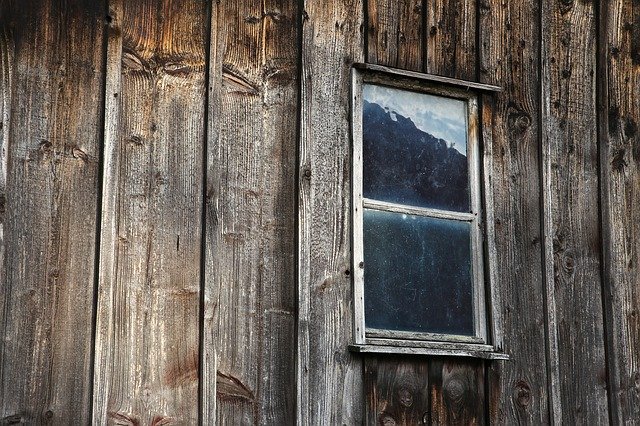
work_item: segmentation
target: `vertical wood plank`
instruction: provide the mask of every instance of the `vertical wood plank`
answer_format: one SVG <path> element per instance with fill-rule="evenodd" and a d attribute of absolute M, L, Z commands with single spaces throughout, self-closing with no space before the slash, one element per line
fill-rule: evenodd
<path fill-rule="evenodd" d="M 430 424 L 439 425 L 485 425 L 485 399 L 484 370 L 482 361 L 478 360 L 465 361 L 461 360 L 454 362 L 441 359 L 435 359 L 430 362 L 429 371 L 429 392 L 431 401 L 430 412 Z"/>
<path fill-rule="evenodd" d="M 427 424 L 429 417 L 429 364 L 425 359 L 400 357 L 377 356 L 371 359 L 367 359 L 365 363 L 365 393 L 366 397 L 365 424 L 370 425 L 388 424 L 403 425 L 410 425 Z"/>
<path fill-rule="evenodd" d="M 538 3 L 525 0 L 508 2 L 484 0 L 480 5 L 480 78 L 482 82 L 503 86 L 503 92 L 494 95 L 493 120 L 485 131 L 490 134 L 492 145 L 484 145 L 494 166 L 486 170 L 493 185 L 493 199 L 494 229 L 497 257 L 494 287 L 501 296 L 502 323 L 504 334 L 504 349 L 511 357 L 511 361 L 491 363 L 488 371 L 489 413 L 492 424 L 548 424 L 547 393 L 544 317 L 544 293 L 541 237 L 539 140 L 540 100 L 539 89 L 540 45 L 539 41 L 540 9 Z"/>
<path fill-rule="evenodd" d="M 195 423 L 198 417 L 198 396 L 199 320 L 203 157 L 205 140 L 205 53 L 208 23 L 206 2 L 194 0 L 144 0 L 133 2 L 113 0 L 110 4 L 105 136 L 105 168 L 97 323 L 94 416 L 94 423 L 126 424 Z"/>
<path fill-rule="evenodd" d="M 404 425 L 427 424 L 430 420 L 428 383 L 429 367 L 429 358 L 419 358 L 393 357 L 382 355 L 372 355 L 364 358 L 365 382 L 365 425 L 389 424 Z M 367 62 L 371 63 L 422 72 L 424 63 L 423 10 L 423 1 L 407 1 L 367 0 Z"/>
<path fill-rule="evenodd" d="M 423 62 L 423 9 L 422 0 L 368 0 L 367 5 L 367 31 L 368 55 L 367 62 L 382 65 L 417 71 L 421 71 Z"/>
<path fill-rule="evenodd" d="M 543 174 L 546 278 L 552 389 L 558 396 L 556 402 L 552 393 L 553 421 L 563 423 L 608 423 L 606 366 L 604 340 L 600 266 L 600 243 L 598 192 L 598 152 L 596 132 L 596 23 L 594 1 L 562 2 L 543 0 L 542 5 L 542 53 L 545 59 L 542 72 Z"/>
<path fill-rule="evenodd" d="M 212 15 L 209 118 L 210 142 L 207 162 L 205 315 L 204 358 L 212 358 L 217 350 L 218 368 L 207 363 L 203 367 L 203 397 L 205 406 L 217 396 L 210 391 L 217 380 L 218 414 L 207 409 L 203 414 L 203 424 L 247 424 L 293 424 L 295 416 L 295 312 L 296 305 L 295 245 L 295 181 L 297 138 L 298 79 L 297 75 L 299 10 L 296 2 L 284 0 L 267 0 L 262 2 L 242 1 L 215 3 Z"/>
<path fill-rule="evenodd" d="M 427 2 L 426 24 L 427 40 L 427 56 L 423 67 L 427 72 L 444 76 L 475 81 L 477 73 L 476 36 L 476 0 L 434 0 Z M 451 422 L 459 424 L 483 424 L 485 415 L 484 406 L 484 364 L 480 362 L 469 362 L 453 358 L 431 361 L 429 384 L 432 404 L 431 409 L 432 421 L 436 424 Z M 479 400 L 472 401 L 465 398 L 474 394 Z M 456 378 L 452 383 L 446 378 Z M 458 387 L 462 384 L 466 387 L 462 390 Z M 459 399 L 461 395 L 465 395 L 463 399 Z"/>
<path fill-rule="evenodd" d="M 476 0 L 425 0 L 427 5 L 426 24 L 425 31 L 427 35 L 427 57 L 423 68 L 429 73 L 469 80 L 476 80 Z"/>
<path fill-rule="evenodd" d="M 2 89 L 0 208 L 3 259 L 0 263 L 0 423 L 89 423 L 90 416 L 92 332 L 96 231 L 103 86 L 103 33 L 104 3 L 99 1 L 49 2 L 30 1 L 3 1 L 0 7 L 0 74 Z"/>
<path fill-rule="evenodd" d="M 337 0 L 329 2 L 305 1 L 302 38 L 301 126 L 299 161 L 299 208 L 298 219 L 299 257 L 298 366 L 298 424 L 360 424 L 362 420 L 362 361 L 346 349 L 352 341 L 353 300 L 350 266 L 351 262 L 350 119 L 350 67 L 352 62 L 363 62 L 364 40 L 363 3 L 359 0 Z"/>
<path fill-rule="evenodd" d="M 605 334 L 608 344 L 609 379 L 611 419 L 612 424 L 632 424 L 640 419 L 640 367 L 638 357 L 640 353 L 640 266 L 638 262 L 640 246 L 640 138 L 638 131 L 640 116 L 640 4 L 630 0 L 600 1 L 600 58 L 598 102 L 600 115 L 600 169 L 604 259 L 605 265 L 604 289 L 606 322 Z"/>

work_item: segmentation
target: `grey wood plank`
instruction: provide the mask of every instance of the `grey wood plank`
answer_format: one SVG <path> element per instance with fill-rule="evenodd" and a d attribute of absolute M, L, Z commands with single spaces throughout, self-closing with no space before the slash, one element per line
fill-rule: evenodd
<path fill-rule="evenodd" d="M 476 80 L 476 20 L 477 0 L 425 0 L 426 10 L 425 37 L 427 41 L 426 52 L 426 63 L 422 65 L 425 72 L 444 76 L 469 80 Z"/>
<path fill-rule="evenodd" d="M 476 8 L 477 4 L 475 0 L 435 0 L 427 2 L 425 31 L 427 35 L 426 62 L 423 67 L 427 72 L 447 77 L 475 81 L 477 76 L 476 31 Z M 429 382 L 432 404 L 430 421 L 436 424 L 442 424 L 447 422 L 474 423 L 484 423 L 485 416 L 484 405 L 484 364 L 480 362 L 468 362 L 453 358 L 431 361 Z M 442 377 L 452 377 L 469 378 L 465 383 L 464 395 L 474 395 L 479 399 L 474 402 L 463 400 L 451 402 L 449 382 Z M 455 382 L 456 390 L 459 384 Z"/>
<path fill-rule="evenodd" d="M 494 95 L 493 118 L 489 128 L 484 129 L 491 137 L 491 141 L 485 140 L 485 151 L 489 151 L 493 166 L 486 170 L 493 185 L 493 201 L 493 222 L 486 224 L 494 227 L 496 254 L 495 287 L 502 300 L 500 307 L 504 339 L 504 350 L 512 357 L 510 362 L 491 363 L 488 370 L 489 414 L 492 424 L 549 424 L 548 412 L 547 369 L 545 350 L 546 340 L 544 326 L 544 292 L 541 238 L 540 187 L 540 98 L 539 91 L 540 43 L 537 39 L 540 29 L 540 7 L 538 3 L 522 0 L 505 4 L 499 1 L 483 2 L 480 9 L 479 39 L 480 43 L 480 80 L 484 83 L 503 85 L 503 91 Z"/>
<path fill-rule="evenodd" d="M 101 130 L 103 95 L 103 37 L 104 1 L 48 2 L 30 1 L 3 1 L 0 5 L 0 85 L 2 109 L 0 127 L 0 234 L 2 259 L 0 265 L 0 423 L 58 424 L 89 423 L 90 416 L 92 330 Z"/>
<path fill-rule="evenodd" d="M 205 404 L 216 398 L 210 387 L 217 379 L 217 414 L 208 410 L 203 413 L 203 423 L 236 424 L 293 424 L 295 414 L 295 321 L 296 299 L 295 257 L 296 247 L 295 218 L 298 85 L 297 68 L 299 49 L 296 37 L 300 20 L 297 2 L 269 0 L 264 2 L 240 1 L 214 4 L 212 17 L 209 114 L 210 144 L 207 156 L 207 173 L 206 228 L 204 357 L 210 357 L 217 352 L 218 367 L 203 364 L 203 397 Z"/>
<path fill-rule="evenodd" d="M 94 410 L 94 423 L 105 424 L 195 423 L 198 418 L 198 390 L 199 328 L 203 156 L 205 143 L 206 49 L 208 23 L 207 4 L 198 0 L 164 1 L 143 0 L 134 2 L 114 0 L 110 3 L 110 22 L 108 44 L 107 102 L 105 121 L 105 158 L 100 275 L 97 323 Z"/>
<path fill-rule="evenodd" d="M 353 301 L 351 275 L 351 162 L 349 101 L 352 63 L 363 61 L 364 42 L 362 33 L 364 4 L 359 0 L 340 0 L 332 2 L 306 1 L 303 14 L 301 104 L 299 163 L 298 261 L 299 297 L 298 320 L 298 376 L 297 423 L 302 424 L 359 424 L 363 422 L 362 377 L 362 363 L 360 358 L 348 352 L 347 346 L 352 342 Z"/>
<path fill-rule="evenodd" d="M 640 8 L 637 3 L 629 0 L 616 0 L 600 3 L 598 92 L 600 164 L 600 194 L 602 209 L 603 246 L 605 267 L 604 290 L 609 383 L 610 417 L 612 424 L 637 424 L 640 420 L 640 369 L 638 365 L 640 354 L 640 322 L 638 312 L 640 305 L 640 267 L 638 260 L 640 245 L 640 141 L 638 134 L 638 122 L 640 118 L 640 73 L 638 53 L 638 43 L 640 32 Z"/>
<path fill-rule="evenodd" d="M 601 424 L 609 421 L 607 402 L 607 380 L 603 323 L 599 210 L 598 163 L 596 96 L 596 15 L 595 2 L 556 2 L 544 0 L 542 4 L 542 50 L 545 60 L 542 71 L 542 138 L 544 230 L 549 363 L 553 422 Z"/>
<path fill-rule="evenodd" d="M 370 0 L 366 2 L 367 8 L 367 29 L 368 62 L 374 64 L 385 65 L 403 69 L 422 71 L 424 49 L 423 44 L 423 0 Z"/>

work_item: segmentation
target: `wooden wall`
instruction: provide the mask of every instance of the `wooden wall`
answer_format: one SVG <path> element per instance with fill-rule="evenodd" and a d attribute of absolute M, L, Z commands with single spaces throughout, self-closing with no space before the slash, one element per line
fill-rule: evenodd
<path fill-rule="evenodd" d="M 640 424 L 640 6 L 636 0 L 264 0 L 260 1 L 146 0 L 0 0 L 0 424 L 293 424 L 631 424 Z M 507 361 L 351 354 L 346 347 L 351 342 L 350 69 L 353 62 L 366 62 L 498 85 L 505 89 L 491 100 L 494 113 L 485 134 L 485 173 L 489 174 L 498 263 L 496 272 Z"/>

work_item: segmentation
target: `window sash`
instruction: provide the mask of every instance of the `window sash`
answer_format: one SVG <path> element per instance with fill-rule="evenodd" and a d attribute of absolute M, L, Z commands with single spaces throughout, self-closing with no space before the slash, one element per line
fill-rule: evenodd
<path fill-rule="evenodd" d="M 353 68 L 352 77 L 352 118 L 353 144 L 352 177 L 353 203 L 352 207 L 353 223 L 354 309 L 354 335 L 356 344 L 366 344 L 368 339 L 387 341 L 391 344 L 398 340 L 415 340 L 425 342 L 487 343 L 488 326 L 485 293 L 482 228 L 480 163 L 478 98 L 476 93 L 461 88 L 437 87 L 428 82 L 410 80 L 392 79 L 376 73 L 368 74 Z M 418 333 L 402 331 L 369 329 L 365 327 L 364 284 L 364 250 L 363 219 L 365 208 L 377 210 L 437 218 L 458 220 L 471 223 L 471 253 L 473 304 L 474 336 L 454 335 L 434 333 Z M 471 213 L 467 213 L 430 208 L 412 206 L 369 199 L 363 196 L 363 99 L 362 92 L 363 84 L 377 84 L 404 90 L 409 90 L 463 100 L 467 105 L 467 157 Z"/>

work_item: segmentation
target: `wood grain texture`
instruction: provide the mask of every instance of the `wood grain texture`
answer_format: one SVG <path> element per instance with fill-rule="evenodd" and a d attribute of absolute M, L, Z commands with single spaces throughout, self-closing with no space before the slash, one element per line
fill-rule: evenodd
<path fill-rule="evenodd" d="M 477 76 L 476 33 L 476 0 L 435 0 L 427 2 L 426 27 L 427 35 L 427 58 L 423 68 L 428 72 L 448 77 L 475 81 Z M 467 362 L 454 358 L 445 358 L 439 361 L 432 361 L 430 365 L 431 374 L 429 382 L 432 404 L 431 411 L 432 421 L 437 424 L 451 423 L 460 424 L 483 424 L 485 416 L 484 405 L 484 364 L 480 362 Z M 452 389 L 445 377 L 455 377 Z M 471 395 L 478 399 L 473 401 L 467 400 Z M 465 388 L 459 388 L 463 383 Z M 464 398 L 459 400 L 460 394 Z"/>
<path fill-rule="evenodd" d="M 198 417 L 198 391 L 199 325 L 203 155 L 205 142 L 205 66 L 208 20 L 207 3 L 196 0 L 134 1 L 115 0 L 110 3 L 105 136 L 105 161 L 99 293 L 97 321 L 94 422 L 101 424 L 146 424 L 195 423 Z"/>
<path fill-rule="evenodd" d="M 425 0 L 427 7 L 425 32 L 427 41 L 427 52 L 426 63 L 423 68 L 428 73 L 469 80 L 476 80 L 476 0 Z"/>
<path fill-rule="evenodd" d="M 3 258 L 0 267 L 0 423 L 60 424 L 89 423 L 90 415 L 92 326 L 94 287 L 96 231 L 103 86 L 103 31 L 104 3 L 99 1 L 50 2 L 34 1 L 3 1 L 0 6 L 0 74 L 2 89 L 0 208 Z"/>
<path fill-rule="evenodd" d="M 485 131 L 490 133 L 492 145 L 485 145 L 485 151 L 489 151 L 493 165 L 490 170 L 486 170 L 493 185 L 493 201 L 494 228 L 497 257 L 495 276 L 495 287 L 502 300 L 502 324 L 504 332 L 504 350 L 512 357 L 510 362 L 491 363 L 488 372 L 489 414 L 492 424 L 549 424 L 547 409 L 547 368 L 544 348 L 546 344 L 544 309 L 544 286 L 541 277 L 542 269 L 539 154 L 540 144 L 540 99 L 539 90 L 540 44 L 538 40 L 540 11 L 538 3 L 525 0 L 508 2 L 484 0 L 480 6 L 480 78 L 482 82 L 501 85 L 504 90 L 493 97 L 493 116 L 486 125 Z"/>
<path fill-rule="evenodd" d="M 208 410 L 203 413 L 203 424 L 252 424 L 293 424 L 295 416 L 295 314 L 296 306 L 295 255 L 295 172 L 296 168 L 298 85 L 297 71 L 298 51 L 297 38 L 299 13 L 296 1 L 270 0 L 264 2 L 240 1 L 215 4 L 212 15 L 209 118 L 210 144 L 207 158 L 205 326 L 203 355 L 208 359 L 217 352 L 219 368 L 207 363 L 203 365 L 204 405 L 217 397 L 208 390 L 217 381 L 218 415 Z"/>
<path fill-rule="evenodd" d="M 351 188 L 350 108 L 350 68 L 353 62 L 363 62 L 364 38 L 363 5 L 360 0 L 339 0 L 331 2 L 306 1 L 303 15 L 301 105 L 299 168 L 299 210 L 298 215 L 299 261 L 298 356 L 298 385 L 297 422 L 304 425 L 323 424 L 359 424 L 363 421 L 362 378 L 362 363 L 360 358 L 348 352 L 347 346 L 352 342 L 353 301 L 350 265 L 351 261 Z"/>
<path fill-rule="evenodd" d="M 417 71 L 421 71 L 423 64 L 423 0 L 367 0 L 367 35 L 368 55 L 367 62 L 376 64 Z"/>
<path fill-rule="evenodd" d="M 607 381 L 601 292 L 598 163 L 596 97 L 596 32 L 595 1 L 563 2 L 544 0 L 542 4 L 542 54 L 546 57 L 542 72 L 543 173 L 546 280 L 546 289 L 550 345 L 550 372 L 553 421 L 561 423 L 582 423 L 599 424 L 609 422 L 607 402 Z"/>
<path fill-rule="evenodd" d="M 601 192 L 604 259 L 605 265 L 604 289 L 609 370 L 609 392 L 612 424 L 637 424 L 640 420 L 640 268 L 638 262 L 640 247 L 640 136 L 637 131 L 640 119 L 640 5 L 636 2 L 627 0 L 600 2 L 600 61 L 598 101 L 600 116 L 600 132 Z"/>
<path fill-rule="evenodd" d="M 484 365 L 480 360 L 464 361 L 458 360 L 454 362 L 444 359 L 433 359 L 429 365 L 429 391 L 431 403 L 429 424 L 442 425 L 485 425 Z"/>
<path fill-rule="evenodd" d="M 370 425 L 390 424 L 401 425 L 410 425 L 425 424 L 429 418 L 429 365 L 427 359 L 420 357 L 410 357 L 378 356 L 371 358 L 367 357 L 365 364 L 365 393 L 366 399 L 365 424 Z"/>

